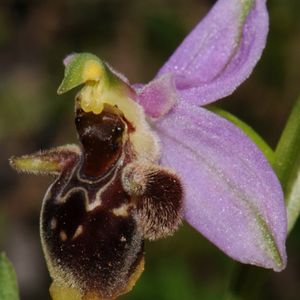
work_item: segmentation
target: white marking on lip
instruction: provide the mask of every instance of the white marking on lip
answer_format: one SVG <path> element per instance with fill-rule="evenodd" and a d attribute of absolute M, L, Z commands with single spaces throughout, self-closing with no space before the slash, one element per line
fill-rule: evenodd
<path fill-rule="evenodd" d="M 66 203 L 65 202 L 67 198 L 67 195 L 69 195 L 70 189 L 64 197 L 63 195 L 65 192 L 66 186 L 67 188 L 70 183 L 70 182 L 73 177 L 74 173 L 77 168 L 78 167 L 74 166 L 71 172 L 68 176 L 67 181 L 62 189 L 58 194 L 55 200 L 55 203 L 60 204 Z M 72 188 L 71 191 L 73 190 Z"/>
<path fill-rule="evenodd" d="M 109 176 L 111 176 L 112 171 L 114 173 L 113 176 L 113 177 L 109 182 L 114 179 L 120 168 L 123 164 L 125 158 L 125 154 L 124 151 L 123 151 L 118 160 L 116 167 L 103 176 L 104 177 L 100 176 L 99 178 L 91 180 L 84 178 L 80 175 L 80 169 L 79 167 L 76 173 L 77 179 L 81 182 L 92 184 L 95 184 L 101 181 L 102 181 Z"/>
<path fill-rule="evenodd" d="M 57 225 L 57 220 L 54 218 L 52 218 L 50 225 L 50 226 L 52 230 L 56 229 Z"/>
<path fill-rule="evenodd" d="M 76 193 L 83 192 L 84 196 L 85 203 L 86 202 L 88 202 L 88 194 L 86 190 L 82 187 L 73 187 L 63 196 L 59 196 L 57 199 L 56 203 L 58 204 L 62 204 L 66 203 L 71 195 Z"/>
<path fill-rule="evenodd" d="M 101 194 L 107 185 L 104 186 L 100 189 L 99 190 L 96 194 L 95 199 L 94 201 L 90 203 L 86 202 L 86 211 L 88 212 L 94 210 L 96 208 L 101 206 L 102 204 L 101 198 Z"/>
<path fill-rule="evenodd" d="M 116 208 L 113 209 L 112 212 L 115 216 L 127 217 L 128 215 L 128 211 L 129 205 L 127 204 L 122 204 L 120 207 Z"/>
<path fill-rule="evenodd" d="M 111 184 L 116 178 L 116 177 L 118 173 L 118 168 L 117 168 L 114 173 L 113 177 L 103 186 L 97 191 L 95 198 L 95 200 L 90 203 L 86 202 L 86 211 L 89 212 L 102 205 L 101 196 L 101 195 Z"/>
<path fill-rule="evenodd" d="M 121 236 L 120 241 L 122 242 L 126 242 L 128 240 L 123 236 Z"/>
<path fill-rule="evenodd" d="M 88 212 L 94 210 L 96 208 L 101 206 L 102 202 L 100 199 L 100 197 L 98 197 L 98 193 L 97 192 L 96 198 L 93 202 L 89 203 L 86 204 L 86 211 Z"/>
<path fill-rule="evenodd" d="M 83 230 L 83 226 L 81 225 L 79 225 L 76 230 L 72 238 L 72 240 L 76 239 L 81 233 L 82 235 Z"/>

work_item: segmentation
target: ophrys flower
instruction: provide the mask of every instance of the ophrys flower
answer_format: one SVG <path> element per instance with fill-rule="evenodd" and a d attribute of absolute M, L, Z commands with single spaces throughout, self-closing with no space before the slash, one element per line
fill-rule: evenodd
<path fill-rule="evenodd" d="M 227 254 L 237 260 L 279 271 L 285 267 L 286 215 L 281 188 L 275 175 L 262 153 L 241 130 L 226 120 L 199 106 L 210 103 L 231 93 L 251 72 L 264 48 L 268 24 L 264 0 L 219 0 L 204 20 L 195 28 L 160 71 L 155 79 L 147 85 L 131 85 L 125 78 L 95 56 L 87 53 L 69 55 L 65 61 L 65 77 L 59 89 L 60 94 L 81 84 L 85 84 L 76 97 L 76 112 L 75 121 L 81 147 L 70 145 L 27 156 L 12 159 L 12 163 L 18 170 L 59 175 L 44 198 L 41 222 L 41 233 L 44 251 L 53 281 L 51 292 L 54 299 L 112 299 L 130 290 L 143 270 L 143 239 L 157 239 L 173 233 L 180 223 L 181 216 Z"/>

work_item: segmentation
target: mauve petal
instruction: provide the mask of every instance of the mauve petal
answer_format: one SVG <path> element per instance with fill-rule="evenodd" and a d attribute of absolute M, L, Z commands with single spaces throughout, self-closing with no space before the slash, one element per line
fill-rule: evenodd
<path fill-rule="evenodd" d="M 285 245 L 287 221 L 282 191 L 277 178 L 263 155 L 242 131 L 226 120 L 200 107 L 185 103 L 180 103 L 166 116 L 152 125 L 160 137 L 162 153 L 161 163 L 175 170 L 182 180 L 185 191 L 185 219 L 196 229 L 227 254 L 240 262 L 252 264 L 280 271 L 286 266 L 286 256 Z"/>
<path fill-rule="evenodd" d="M 171 72 L 177 75 L 176 80 L 176 86 L 184 101 L 200 105 L 211 103 L 230 94 L 249 76 L 260 57 L 265 46 L 268 29 L 268 17 L 265 0 L 219 0 L 210 11 L 208 15 L 202 20 L 188 36 L 158 73 L 158 77 L 163 74 Z"/>
<path fill-rule="evenodd" d="M 161 117 L 170 111 L 177 101 L 178 96 L 176 90 L 174 83 L 173 75 L 168 73 L 154 80 L 149 83 L 149 84 L 142 86 L 135 85 L 135 89 L 137 93 L 137 102 L 143 107 L 146 114 L 152 118 L 156 119 Z"/>

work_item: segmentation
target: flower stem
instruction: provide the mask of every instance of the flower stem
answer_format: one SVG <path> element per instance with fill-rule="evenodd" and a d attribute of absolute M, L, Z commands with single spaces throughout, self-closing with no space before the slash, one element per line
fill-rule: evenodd
<path fill-rule="evenodd" d="M 292 230 L 300 214 L 300 95 L 295 103 L 287 122 L 275 151 L 275 158 L 273 166 L 281 183 L 284 192 L 287 209 L 288 225 L 288 233 Z"/>

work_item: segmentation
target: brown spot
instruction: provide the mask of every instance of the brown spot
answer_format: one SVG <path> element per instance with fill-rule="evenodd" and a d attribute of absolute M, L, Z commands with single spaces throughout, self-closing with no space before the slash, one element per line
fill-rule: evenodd
<path fill-rule="evenodd" d="M 65 232 L 66 231 L 61 230 L 63 231 L 60 231 L 60 238 L 62 241 L 66 241 L 67 240 L 67 236 Z"/>

